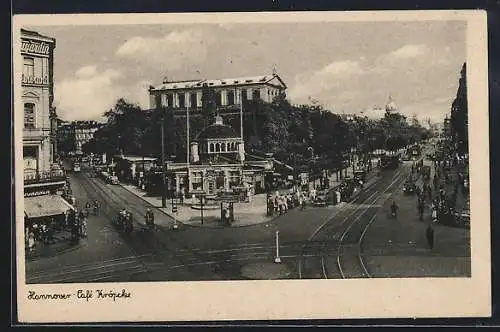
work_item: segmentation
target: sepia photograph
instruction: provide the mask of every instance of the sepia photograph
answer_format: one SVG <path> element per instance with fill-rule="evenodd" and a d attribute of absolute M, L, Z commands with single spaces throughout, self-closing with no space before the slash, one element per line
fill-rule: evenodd
<path fill-rule="evenodd" d="M 480 11 L 424 11 L 400 13 L 263 13 L 67 15 L 21 15 L 14 18 L 13 36 L 16 175 L 18 306 L 27 320 L 46 321 L 188 320 L 322 318 L 480 316 L 490 313 L 489 182 L 486 15 Z M 157 296 L 160 306 L 147 298 Z"/>

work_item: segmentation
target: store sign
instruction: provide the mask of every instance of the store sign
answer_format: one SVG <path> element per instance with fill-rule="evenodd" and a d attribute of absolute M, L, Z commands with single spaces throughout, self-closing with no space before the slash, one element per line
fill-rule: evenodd
<path fill-rule="evenodd" d="M 38 190 L 40 191 L 36 191 L 28 192 L 24 193 L 24 197 L 30 197 L 46 195 L 51 194 L 51 191 L 49 190 Z"/>
<path fill-rule="evenodd" d="M 25 84 L 38 84 L 42 85 L 43 84 L 45 85 L 49 83 L 48 76 L 41 77 L 29 76 L 22 74 L 22 83 Z"/>
<path fill-rule="evenodd" d="M 23 40 L 21 46 L 21 52 L 23 53 L 27 53 L 41 55 L 49 55 L 50 48 L 50 44 L 43 42 Z"/>

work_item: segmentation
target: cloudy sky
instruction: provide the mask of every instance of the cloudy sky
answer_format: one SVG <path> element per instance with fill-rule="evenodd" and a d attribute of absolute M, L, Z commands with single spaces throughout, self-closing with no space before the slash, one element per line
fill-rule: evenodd
<path fill-rule="evenodd" d="M 339 113 L 357 113 L 378 106 L 384 106 L 390 94 L 403 114 L 440 119 L 449 109 L 456 92 L 461 65 L 466 59 L 465 37 L 466 25 L 461 21 L 429 21 L 423 22 L 326 22 L 293 24 L 289 23 L 251 23 L 170 25 L 26 27 L 56 38 L 55 63 L 55 101 L 59 116 L 65 120 L 97 119 L 121 97 L 149 108 L 147 86 L 161 83 L 165 75 L 171 80 L 206 78 L 227 78 L 258 75 L 271 73 L 274 65 L 288 86 L 288 96 L 292 103 L 308 103 L 314 99 L 325 107 Z"/>

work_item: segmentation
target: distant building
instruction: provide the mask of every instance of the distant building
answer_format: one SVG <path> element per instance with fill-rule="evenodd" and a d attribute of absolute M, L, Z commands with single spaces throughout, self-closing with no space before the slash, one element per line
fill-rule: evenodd
<path fill-rule="evenodd" d="M 166 80 L 161 84 L 157 86 L 152 86 L 149 88 L 150 104 L 151 109 L 156 108 L 158 104 L 178 110 L 189 108 L 194 111 L 202 109 L 202 97 L 204 88 L 213 88 L 215 95 L 215 100 L 218 110 L 237 108 L 242 101 L 260 99 L 266 102 L 271 102 L 277 97 L 286 93 L 287 86 L 281 78 L 275 73 L 269 75 L 221 79 L 180 81 L 170 82 Z"/>
<path fill-rule="evenodd" d="M 443 137 L 450 137 L 451 139 L 452 134 L 451 119 L 448 115 L 447 115 L 443 121 L 442 132 Z"/>
<path fill-rule="evenodd" d="M 62 153 L 71 154 L 83 154 L 82 146 L 93 138 L 96 131 L 104 125 L 96 121 L 74 121 L 72 122 L 66 123 L 59 125 L 57 134 L 58 138 L 59 145 L 59 149 Z"/>

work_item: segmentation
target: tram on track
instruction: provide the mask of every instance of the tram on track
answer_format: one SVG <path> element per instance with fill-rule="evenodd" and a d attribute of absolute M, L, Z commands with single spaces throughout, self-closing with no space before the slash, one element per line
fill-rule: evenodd
<path fill-rule="evenodd" d="M 401 162 L 401 155 L 397 154 L 390 155 L 387 154 L 382 156 L 381 155 L 380 164 L 381 169 L 394 169 L 398 168 Z"/>

